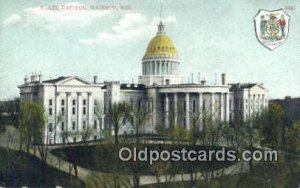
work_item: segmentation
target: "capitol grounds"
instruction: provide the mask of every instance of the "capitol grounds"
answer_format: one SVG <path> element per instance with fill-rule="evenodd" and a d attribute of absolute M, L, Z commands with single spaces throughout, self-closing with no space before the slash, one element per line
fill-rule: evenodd
<path fill-rule="evenodd" d="M 68 143 L 48 146 L 41 144 L 42 137 L 38 134 L 40 129 L 37 125 L 42 124 L 45 119 L 39 118 L 39 108 L 37 104 L 35 114 L 29 114 L 26 118 L 9 112 L 1 113 L 1 133 L 0 186 L 9 186 L 51 187 L 55 186 L 70 187 L 139 187 L 143 188 L 166 187 L 174 188 L 179 187 L 285 187 L 300 187 L 300 165 L 299 161 L 300 147 L 300 123 L 291 121 L 286 121 L 283 108 L 277 104 L 271 104 L 268 109 L 260 117 L 254 118 L 246 122 L 233 122 L 229 124 L 211 120 L 211 117 L 203 120 L 203 128 L 200 132 L 198 128 L 199 121 L 192 121 L 190 130 L 185 129 L 183 125 L 171 126 L 167 129 L 157 125 L 157 134 L 137 134 L 116 136 L 108 133 L 113 131 L 107 131 L 103 139 L 94 141 L 84 141 L 77 143 Z M 275 151 L 276 155 L 270 158 L 263 158 L 268 151 Z M 30 123 L 30 119 L 35 121 L 35 129 L 30 128 L 23 123 Z M 136 129 L 141 129 L 143 124 L 133 124 Z M 114 127 L 118 126 L 117 122 Z M 37 120 L 41 120 L 40 124 Z"/>

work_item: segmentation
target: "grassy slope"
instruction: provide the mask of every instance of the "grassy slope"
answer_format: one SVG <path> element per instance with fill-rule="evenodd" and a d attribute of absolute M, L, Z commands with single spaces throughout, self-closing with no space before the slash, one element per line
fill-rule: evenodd
<path fill-rule="evenodd" d="M 0 186 L 10 186 L 15 187 L 19 186 L 40 187 L 53 187 L 59 185 L 65 187 L 84 187 L 84 183 L 78 179 L 45 164 L 37 158 L 26 153 L 7 149 L 0 147 Z"/>
<path fill-rule="evenodd" d="M 52 153 L 57 156 L 85 168 L 102 172 L 112 172 L 116 171 L 123 174 L 131 174 L 135 163 L 129 161 L 127 162 L 120 161 L 118 153 L 119 149 L 110 143 L 105 145 L 89 146 L 77 146 L 66 148 L 53 150 Z M 185 173 L 189 172 L 192 166 L 194 171 L 199 171 L 202 169 L 216 169 L 233 164 L 235 162 L 203 162 L 199 161 L 188 163 L 190 162 L 172 162 L 172 164 L 168 170 L 168 173 Z M 160 145 L 149 144 L 142 146 L 142 150 L 146 147 L 149 149 L 164 150 L 166 149 L 170 151 L 171 150 L 177 149 L 181 150 L 183 147 L 187 149 L 191 147 L 186 145 Z M 140 162 L 140 167 L 139 173 L 146 175 L 152 175 L 150 168 L 149 162 Z M 208 147 L 204 146 L 196 146 L 195 150 L 208 150 Z"/>

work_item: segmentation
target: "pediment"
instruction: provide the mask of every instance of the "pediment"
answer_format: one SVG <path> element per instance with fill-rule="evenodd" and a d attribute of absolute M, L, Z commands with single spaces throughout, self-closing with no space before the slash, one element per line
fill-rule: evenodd
<path fill-rule="evenodd" d="M 56 83 L 56 85 L 64 85 L 69 86 L 67 85 L 74 86 L 74 85 L 79 86 L 90 85 L 91 83 L 83 79 L 76 77 L 71 77 L 67 78 Z"/>
<path fill-rule="evenodd" d="M 251 88 L 252 91 L 262 91 L 266 89 L 262 86 L 257 84 L 258 85 L 256 85 L 252 87 Z"/>

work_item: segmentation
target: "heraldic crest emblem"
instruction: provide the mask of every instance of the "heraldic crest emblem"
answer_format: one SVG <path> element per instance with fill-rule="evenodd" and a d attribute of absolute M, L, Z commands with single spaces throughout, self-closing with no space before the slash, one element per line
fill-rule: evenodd
<path fill-rule="evenodd" d="M 255 25 L 255 29 L 257 38 L 261 44 L 270 50 L 273 50 L 282 44 L 286 39 L 289 32 L 289 19 L 290 19 L 289 15 L 287 15 L 283 9 L 276 10 L 270 11 L 260 9 L 254 18 Z"/>

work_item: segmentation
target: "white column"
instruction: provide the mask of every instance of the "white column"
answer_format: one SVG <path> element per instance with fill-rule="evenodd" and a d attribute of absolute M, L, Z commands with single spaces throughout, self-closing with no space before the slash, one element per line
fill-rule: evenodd
<path fill-rule="evenodd" d="M 202 130 L 203 126 L 202 128 L 203 124 L 202 126 L 203 120 L 202 121 L 203 115 L 203 94 L 201 93 L 199 93 L 198 104 L 198 110 L 199 114 L 200 118 L 199 116 L 200 122 L 199 121 L 200 126 L 200 130 Z"/>
<path fill-rule="evenodd" d="M 57 138 L 54 138 L 54 143 L 56 143 L 60 140 L 56 139 L 59 137 L 59 133 L 61 129 L 61 121 L 57 126 L 58 117 L 60 113 L 59 106 L 59 92 L 56 92 L 55 95 L 55 120 L 53 125 L 55 129 L 54 131 L 56 131 L 55 137 Z"/>
<path fill-rule="evenodd" d="M 70 98 L 71 94 L 70 92 L 66 92 L 66 105 L 65 103 L 66 109 L 66 131 L 69 132 L 72 130 L 71 114 L 72 107 L 71 106 L 71 100 Z M 69 142 L 69 137 L 67 139 Z"/>
<path fill-rule="evenodd" d="M 149 62 L 146 62 L 146 70 L 148 76 L 150 73 L 150 71 Z"/>
<path fill-rule="evenodd" d="M 185 100 L 186 104 L 185 118 L 186 117 L 185 119 L 186 123 L 185 122 L 187 129 L 190 129 L 190 124 L 189 109 L 189 92 L 188 94 L 187 92 L 185 97 L 186 101 Z"/>
<path fill-rule="evenodd" d="M 164 124 L 165 122 L 165 128 L 169 128 L 169 100 L 168 95 L 169 94 L 165 93 L 165 119 Z"/>
<path fill-rule="evenodd" d="M 178 107 L 177 100 L 178 102 L 177 97 L 177 93 L 174 93 L 174 123 L 176 127 L 178 123 L 177 120 L 178 122 L 178 113 L 177 110 L 178 112 L 177 105 Z"/>
<path fill-rule="evenodd" d="M 151 97 L 151 104 L 152 118 L 153 122 L 152 126 L 155 127 L 156 126 L 157 118 L 157 112 L 156 97 L 158 96 L 154 95 L 152 99 Z"/>
<path fill-rule="evenodd" d="M 167 61 L 166 73 L 169 74 L 170 72 L 170 63 L 171 62 Z"/>
<path fill-rule="evenodd" d="M 162 65 L 162 63 L 159 59 L 158 64 L 159 74 L 162 74 L 162 67 L 161 69 Z"/>
<path fill-rule="evenodd" d="M 92 101 L 91 94 L 92 93 L 88 92 L 87 103 L 87 126 L 89 126 L 89 128 L 93 128 L 92 125 L 93 127 L 92 116 L 93 116 L 92 109 Z"/>
<path fill-rule="evenodd" d="M 214 97 L 214 93 L 211 93 L 211 119 L 214 120 L 215 112 L 215 104 L 214 99 L 215 101 Z"/>
<path fill-rule="evenodd" d="M 82 103 L 81 92 L 77 92 L 77 131 L 83 130 L 82 129 Z"/>
<path fill-rule="evenodd" d="M 259 114 L 260 114 L 260 110 L 261 112 L 260 107 L 260 95 L 258 93 L 257 99 L 258 103 L 257 101 L 258 113 Z"/>
<path fill-rule="evenodd" d="M 225 120 L 228 121 L 229 121 L 230 109 L 229 97 L 229 93 L 227 93 L 225 94 L 226 108 L 226 115 L 224 116 L 226 116 Z"/>
<path fill-rule="evenodd" d="M 220 93 L 221 97 L 220 101 L 221 99 L 220 107 L 221 117 L 221 121 L 224 121 L 224 113 L 225 109 L 224 100 L 224 93 Z"/>

